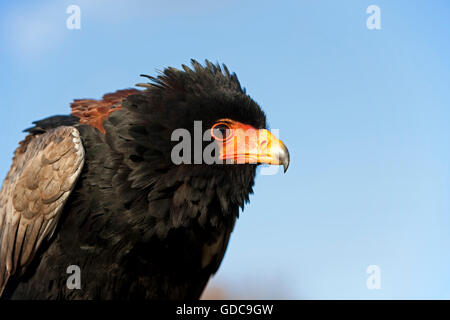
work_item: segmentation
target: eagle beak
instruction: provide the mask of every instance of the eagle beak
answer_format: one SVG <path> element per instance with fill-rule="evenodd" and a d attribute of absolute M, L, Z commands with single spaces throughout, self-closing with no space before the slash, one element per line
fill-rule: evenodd
<path fill-rule="evenodd" d="M 284 172 L 286 172 L 289 166 L 290 158 L 289 151 L 283 142 L 277 138 L 269 131 L 265 129 L 260 129 L 258 130 L 246 127 L 240 128 L 233 128 L 233 133 L 231 138 L 222 142 L 220 153 L 220 158 L 223 160 L 228 160 L 232 159 L 232 163 L 243 164 L 258 164 L 281 165 L 284 167 Z"/>
<path fill-rule="evenodd" d="M 284 172 L 286 172 L 289 166 L 290 161 L 290 157 L 289 152 L 287 148 L 284 143 L 273 135 L 270 131 L 263 129 L 255 131 L 258 138 L 257 146 L 254 151 L 249 153 L 251 159 L 256 157 L 257 163 L 261 164 L 278 165 L 283 165 Z"/>
<path fill-rule="evenodd" d="M 282 141 L 277 139 L 278 140 L 275 147 L 272 151 L 273 157 L 278 160 L 278 164 L 283 165 L 284 171 L 285 174 L 290 164 L 290 157 L 289 152 L 287 148 Z"/>

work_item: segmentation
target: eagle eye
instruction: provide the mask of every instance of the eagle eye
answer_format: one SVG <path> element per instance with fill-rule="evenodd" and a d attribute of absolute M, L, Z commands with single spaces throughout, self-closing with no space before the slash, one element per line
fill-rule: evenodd
<path fill-rule="evenodd" d="M 233 134 L 233 132 L 229 125 L 230 124 L 228 124 L 224 122 L 219 122 L 215 124 L 214 124 L 212 128 L 211 129 L 211 136 L 215 139 L 219 141 L 225 141 L 231 138 Z"/>

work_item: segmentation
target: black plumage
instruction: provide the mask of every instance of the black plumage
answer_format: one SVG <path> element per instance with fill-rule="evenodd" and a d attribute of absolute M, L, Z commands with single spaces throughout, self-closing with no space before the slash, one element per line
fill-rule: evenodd
<path fill-rule="evenodd" d="M 78 130 L 85 150 L 84 167 L 72 193 L 65 204 L 52 237 L 42 243 L 33 259 L 26 267 L 9 276 L 3 298 L 24 299 L 195 299 L 199 298 L 211 275 L 216 272 L 222 260 L 239 211 L 249 199 L 253 187 L 257 164 L 231 165 L 216 165 L 196 164 L 174 165 L 170 157 L 175 142 L 171 141 L 171 133 L 178 128 L 193 130 L 194 121 L 202 121 L 203 128 L 209 128 L 219 119 L 232 119 L 259 129 L 266 128 L 266 118 L 262 110 L 242 89 L 236 76 L 225 69 L 207 62 L 205 68 L 194 61 L 192 70 L 184 66 L 184 71 L 168 68 L 148 85 L 146 90 L 130 94 L 122 100 L 120 109 L 110 114 L 103 122 L 104 132 L 72 115 L 53 117 L 35 123 L 35 127 L 28 129 L 31 138 L 62 126 L 72 126 Z M 81 290 L 67 289 L 67 268 L 72 264 L 81 268 Z"/>

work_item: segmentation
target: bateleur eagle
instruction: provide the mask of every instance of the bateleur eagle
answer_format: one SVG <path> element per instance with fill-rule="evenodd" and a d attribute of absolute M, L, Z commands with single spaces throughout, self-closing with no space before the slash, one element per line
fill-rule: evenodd
<path fill-rule="evenodd" d="M 192 60 L 192 68 L 183 65 L 183 70 L 167 68 L 156 78 L 150 77 L 150 83 L 140 84 L 145 90 L 128 89 L 105 95 L 102 100 L 75 100 L 72 104 L 72 115 L 57 116 L 34 122 L 35 126 L 26 130 L 29 134 L 16 150 L 12 165 L 0 192 L 0 293 L 3 299 L 198 299 L 211 276 L 218 270 L 240 209 L 250 200 L 257 164 L 289 165 L 289 153 L 283 143 L 266 130 L 266 117 L 259 105 L 248 96 L 235 75 L 225 67 L 206 62 L 204 66 Z M 217 161 L 206 164 L 202 157 L 178 163 L 173 162 L 173 149 L 180 141 L 173 138 L 173 132 L 180 128 L 195 136 L 195 123 L 201 122 L 203 130 L 210 133 L 209 139 L 189 144 L 193 155 L 200 145 L 200 156 L 207 146 L 213 145 L 212 157 Z M 79 267 L 82 287 L 74 289 L 67 285 L 69 265 Z M 236 142 L 241 135 L 246 135 L 243 143 Z M 191 153 L 183 150 L 183 159 Z"/>

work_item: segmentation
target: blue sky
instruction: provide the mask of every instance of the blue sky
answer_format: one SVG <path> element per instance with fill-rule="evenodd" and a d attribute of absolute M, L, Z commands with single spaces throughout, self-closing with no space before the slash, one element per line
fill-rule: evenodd
<path fill-rule="evenodd" d="M 4 177 L 9 167 L 12 153 L 32 121 L 54 114 L 67 114 L 73 98 L 99 98 L 105 93 L 141 82 L 140 73 L 152 74 L 166 66 L 178 67 L 192 58 L 223 62 L 236 73 L 248 92 L 266 111 L 271 128 L 277 128 L 291 152 L 291 165 L 286 175 L 257 176 L 255 194 L 239 220 L 222 266 L 210 285 L 224 287 L 234 297 L 310 299 L 337 299 L 450 298 L 450 146 L 450 4 L 446 0 L 422 1 L 324 1 L 168 1 L 163 4 L 159 1 L 48 1 L 8 2 L 0 0 L 0 92 L 2 97 L 0 134 L 1 140 L 0 175 Z M 377 264 L 381 270 L 381 290 L 369 290 L 366 286 L 366 267 Z M 377 4 L 381 10 L 381 30 L 367 30 L 366 7 Z M 81 8 L 81 30 L 68 30 L 66 8 L 73 3 Z"/>

